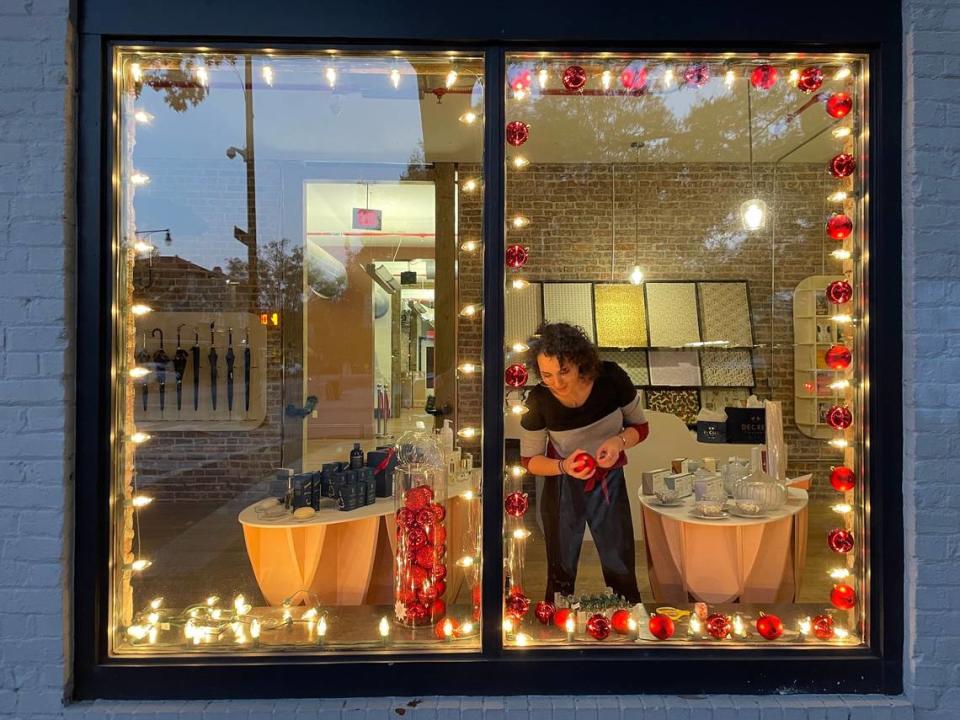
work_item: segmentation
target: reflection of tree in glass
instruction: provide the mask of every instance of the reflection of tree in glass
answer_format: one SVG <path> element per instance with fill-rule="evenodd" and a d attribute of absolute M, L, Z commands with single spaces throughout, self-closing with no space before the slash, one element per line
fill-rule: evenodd
<path fill-rule="evenodd" d="M 300 285 L 303 269 L 303 247 L 290 247 L 292 243 L 286 239 L 279 239 L 268 243 L 260 248 L 258 254 L 258 302 L 261 309 L 274 311 L 297 312 L 302 308 L 302 290 Z M 248 276 L 247 260 L 235 257 L 227 260 L 226 273 L 230 280 L 239 284 L 246 284 Z"/>
<path fill-rule="evenodd" d="M 210 91 L 209 86 L 201 83 L 197 77 L 197 70 L 201 68 L 218 67 L 225 63 L 236 67 L 238 56 L 217 54 L 199 57 L 189 56 L 180 57 L 175 60 L 174 56 L 166 56 L 155 63 L 145 63 L 142 80 L 134 84 L 134 92 L 138 99 L 145 84 L 162 95 L 165 103 L 176 112 L 185 112 L 189 106 L 196 107 L 206 98 Z"/>

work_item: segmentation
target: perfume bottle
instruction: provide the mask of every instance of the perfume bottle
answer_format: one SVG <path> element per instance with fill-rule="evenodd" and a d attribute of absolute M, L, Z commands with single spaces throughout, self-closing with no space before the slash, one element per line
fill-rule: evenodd
<path fill-rule="evenodd" d="M 364 467 L 364 455 L 359 442 L 354 444 L 354 446 L 349 455 L 349 469 L 358 469 Z"/>

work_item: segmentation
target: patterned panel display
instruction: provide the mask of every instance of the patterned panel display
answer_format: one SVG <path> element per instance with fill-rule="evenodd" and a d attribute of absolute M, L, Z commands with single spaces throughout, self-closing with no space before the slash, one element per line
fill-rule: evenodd
<path fill-rule="evenodd" d="M 518 342 L 526 342 L 536 331 L 543 319 L 543 313 L 540 283 L 532 283 L 523 289 L 509 289 L 505 294 L 505 340 L 508 345 Z"/>
<path fill-rule="evenodd" d="M 625 370 L 635 386 L 644 386 L 650 384 L 649 372 L 646 351 L 640 350 L 600 350 L 601 360 L 608 360 L 616 363 Z"/>
<path fill-rule="evenodd" d="M 602 347 L 615 347 L 620 348 L 647 346 L 646 312 L 643 287 L 630 284 L 598 284 L 594 287 L 596 310 L 597 344 Z"/>
<path fill-rule="evenodd" d="M 700 342 L 700 336 L 696 297 L 696 287 L 694 283 L 646 283 L 647 309 L 650 320 L 650 347 L 681 347 L 689 343 Z"/>
<path fill-rule="evenodd" d="M 729 282 L 717 283 L 698 283 L 698 289 L 700 298 L 701 320 L 704 341 L 728 341 L 732 347 L 749 347 L 753 345 L 750 315 L 746 283 Z"/>
<path fill-rule="evenodd" d="M 650 410 L 674 414 L 681 418 L 688 425 L 695 424 L 700 408 L 699 395 L 697 389 L 671 389 L 665 390 L 655 389 L 645 391 L 646 406 Z"/>
<path fill-rule="evenodd" d="M 593 323 L 592 285 L 588 283 L 544 283 L 543 290 L 544 320 L 548 322 L 565 322 L 582 327 L 590 340 L 595 342 Z"/>
<path fill-rule="evenodd" d="M 727 406 L 740 407 L 744 407 L 749 395 L 749 390 L 745 388 L 704 388 L 700 390 L 701 400 L 701 407 L 711 409 L 722 413 Z"/>
<path fill-rule="evenodd" d="M 752 363 L 751 350 L 702 350 L 701 355 L 703 386 L 738 386 L 749 387 L 754 385 L 754 376 Z"/>
<path fill-rule="evenodd" d="M 701 386 L 700 366 L 698 354 L 696 350 L 649 350 L 650 384 L 656 386 Z"/>

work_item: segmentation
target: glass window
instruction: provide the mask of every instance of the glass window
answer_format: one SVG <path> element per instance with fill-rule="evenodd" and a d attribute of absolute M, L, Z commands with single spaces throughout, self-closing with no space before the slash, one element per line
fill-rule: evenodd
<path fill-rule="evenodd" d="M 866 642 L 868 605 L 864 438 L 867 378 L 864 298 L 866 58 L 849 55 L 647 55 L 511 53 L 506 62 L 506 285 L 504 289 L 506 376 L 504 643 L 510 648 L 537 645 L 606 647 L 788 645 L 856 646 Z"/>
<path fill-rule="evenodd" d="M 482 266 L 474 252 L 481 242 L 483 57 L 443 53 L 426 54 L 153 52 L 130 49 L 116 53 L 115 243 L 111 647 L 114 654 L 199 652 L 472 650 L 480 648 L 479 480 L 481 403 L 479 362 L 482 315 L 458 310 L 481 302 Z"/>

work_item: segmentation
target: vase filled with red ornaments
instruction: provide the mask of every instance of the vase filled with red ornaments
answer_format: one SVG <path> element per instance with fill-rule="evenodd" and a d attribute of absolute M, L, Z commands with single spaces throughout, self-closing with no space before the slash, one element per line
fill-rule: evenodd
<path fill-rule="evenodd" d="M 446 472 L 441 448 L 435 439 L 424 429 L 403 434 L 398 442 L 397 449 L 399 463 L 395 470 L 394 491 L 397 541 L 394 565 L 395 621 L 407 627 L 430 626 L 446 614 L 445 595 L 447 570 L 446 555 Z"/>

